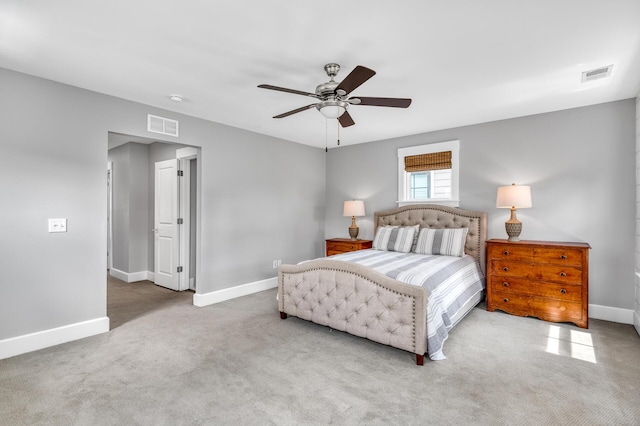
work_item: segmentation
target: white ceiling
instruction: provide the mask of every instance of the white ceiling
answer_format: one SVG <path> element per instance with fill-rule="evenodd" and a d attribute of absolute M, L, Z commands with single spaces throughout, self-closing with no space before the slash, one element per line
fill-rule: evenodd
<path fill-rule="evenodd" d="M 313 93 L 315 86 L 328 80 L 322 66 L 335 61 L 343 67 L 336 80 L 344 78 L 358 64 L 374 69 L 378 74 L 351 93 L 355 96 L 410 97 L 414 101 L 408 109 L 352 106 L 349 110 L 357 125 L 339 131 L 342 144 L 346 145 L 635 97 L 640 91 L 640 0 L 548 0 L 524 1 L 502 0 L 405 1 L 373 0 L 328 1 L 272 0 L 216 1 L 140 0 L 0 0 L 0 66 L 64 83 L 300 143 L 322 147 L 335 145 L 337 120 L 326 121 L 315 108 L 279 120 L 270 117 L 314 102 L 313 98 L 256 88 L 261 82 Z M 581 72 L 613 64 L 612 77 L 581 85 Z M 180 94 L 186 100 L 179 104 L 168 99 L 169 94 Z"/>

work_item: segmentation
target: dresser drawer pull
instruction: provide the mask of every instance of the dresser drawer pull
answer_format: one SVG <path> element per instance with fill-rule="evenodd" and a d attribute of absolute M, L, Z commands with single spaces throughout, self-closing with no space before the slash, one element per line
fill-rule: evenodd
<path fill-rule="evenodd" d="M 503 286 L 505 287 L 509 287 L 509 283 L 507 282 L 503 282 Z"/>
<path fill-rule="evenodd" d="M 510 271 L 509 270 L 509 268 L 507 267 L 503 267 L 503 271 L 506 272 Z"/>
<path fill-rule="evenodd" d="M 564 289 L 561 289 L 561 293 L 564 294 L 566 294 L 567 290 L 566 292 L 566 289 L 562 288 Z"/>
<path fill-rule="evenodd" d="M 509 256 L 509 252 L 510 251 L 507 250 L 503 251 L 503 255 L 507 256 L 508 254 Z"/>
<path fill-rule="evenodd" d="M 561 258 L 562 259 L 564 260 L 568 258 L 567 257 L 566 255 L 562 255 Z"/>
<path fill-rule="evenodd" d="M 565 272 L 561 272 L 560 275 L 562 277 L 566 277 L 566 273 Z"/>
<path fill-rule="evenodd" d="M 504 298 L 503 300 L 506 304 L 507 302 L 508 304 L 509 300 L 508 298 Z"/>

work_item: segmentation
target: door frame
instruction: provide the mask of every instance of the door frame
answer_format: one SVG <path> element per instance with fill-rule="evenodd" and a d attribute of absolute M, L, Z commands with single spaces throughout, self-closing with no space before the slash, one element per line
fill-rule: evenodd
<path fill-rule="evenodd" d="M 113 219 L 113 162 L 108 160 L 107 165 L 107 270 L 109 271 L 113 269 L 113 227 L 112 223 Z"/>
<path fill-rule="evenodd" d="M 178 166 L 182 173 L 179 181 L 178 192 L 179 217 L 183 219 L 183 224 L 179 228 L 179 258 L 180 264 L 183 268 L 182 273 L 179 274 L 179 286 L 180 290 L 186 290 L 190 289 L 196 291 L 197 281 L 197 272 L 194 276 L 194 280 L 190 281 L 191 271 L 191 260 L 195 253 L 191 253 L 191 227 L 197 225 L 191 223 L 191 160 L 197 160 L 198 154 L 198 149 L 191 147 L 184 147 L 176 150 L 176 157 L 178 161 Z M 196 261 L 196 267 L 199 262 Z"/>

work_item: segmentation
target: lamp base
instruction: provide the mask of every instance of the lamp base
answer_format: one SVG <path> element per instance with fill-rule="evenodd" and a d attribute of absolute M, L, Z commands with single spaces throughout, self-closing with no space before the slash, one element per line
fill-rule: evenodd
<path fill-rule="evenodd" d="M 515 223 L 509 222 L 505 222 L 505 227 L 508 237 L 509 235 L 508 241 L 511 242 L 516 242 L 520 241 L 519 236 L 521 232 L 522 228 L 522 224 L 521 222 Z"/>
<path fill-rule="evenodd" d="M 517 219 L 516 214 L 516 208 L 511 208 L 511 215 L 509 220 L 505 223 L 505 227 L 508 237 L 509 235 L 508 242 L 516 242 L 520 241 L 519 236 L 521 232 L 522 228 L 522 223 Z"/>
<path fill-rule="evenodd" d="M 359 233 L 359 229 L 356 224 L 355 216 L 352 216 L 352 222 L 350 227 L 349 228 L 349 234 L 351 238 L 351 240 L 357 240 L 357 237 Z"/>
<path fill-rule="evenodd" d="M 349 227 L 349 234 L 351 238 L 351 240 L 357 240 L 358 235 L 359 233 L 359 229 L 356 225 L 356 227 Z"/>

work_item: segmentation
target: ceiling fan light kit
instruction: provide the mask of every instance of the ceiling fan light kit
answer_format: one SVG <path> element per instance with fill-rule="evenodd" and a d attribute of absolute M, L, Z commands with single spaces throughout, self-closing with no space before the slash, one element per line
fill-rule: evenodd
<path fill-rule="evenodd" d="M 336 82 L 334 79 L 340 69 L 340 65 L 336 63 L 329 63 L 323 66 L 330 80 L 317 86 L 314 93 L 307 92 L 265 84 L 257 86 L 261 88 L 312 97 L 319 100 L 319 102 L 305 106 L 275 116 L 272 118 L 283 118 L 315 107 L 325 117 L 329 119 L 337 118 L 342 127 L 348 127 L 355 124 L 347 109 L 352 105 L 362 105 L 407 108 L 411 103 L 411 99 L 407 98 L 354 97 L 347 97 L 350 93 L 376 74 L 373 70 L 359 65 L 341 82 Z"/>
<path fill-rule="evenodd" d="M 316 104 L 316 108 L 320 111 L 323 116 L 330 119 L 338 118 L 344 114 L 348 107 L 348 102 L 344 101 L 333 101 L 329 100 Z"/>

